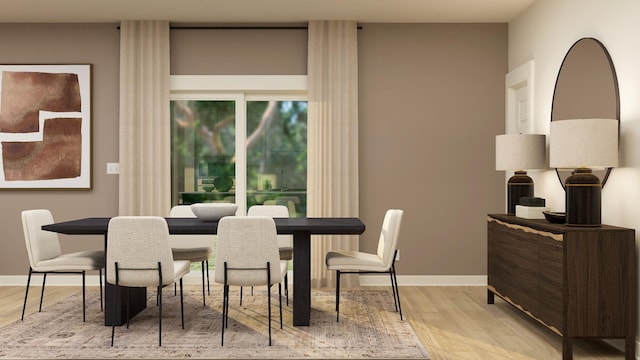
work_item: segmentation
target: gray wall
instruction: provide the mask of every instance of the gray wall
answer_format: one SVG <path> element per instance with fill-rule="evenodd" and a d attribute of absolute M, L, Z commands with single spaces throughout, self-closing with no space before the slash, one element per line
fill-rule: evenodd
<path fill-rule="evenodd" d="M 360 248 L 374 252 L 384 210 L 391 207 L 405 209 L 400 241 L 400 260 L 396 268 L 401 275 L 486 275 L 486 212 L 504 212 L 504 173 L 495 171 L 494 137 L 504 132 L 504 78 L 507 67 L 507 24 L 466 25 L 462 24 L 365 24 L 359 35 L 360 211 L 361 216 L 368 228 Z"/>
<path fill-rule="evenodd" d="M 117 215 L 118 175 L 106 175 L 106 162 L 118 162 L 119 70 L 119 34 L 116 24 L 84 24 L 62 25 L 38 24 L 0 24 L 0 64 L 63 64 L 92 63 L 92 177 L 93 189 L 89 191 L 35 190 L 0 190 L 0 275 L 28 274 L 28 260 L 22 230 L 20 212 L 25 209 L 46 208 L 51 210 L 56 220 L 66 220 L 82 217 Z M 103 247 L 102 236 L 61 236 L 63 251 L 77 251 L 88 247 L 98 249 Z"/>
<path fill-rule="evenodd" d="M 361 239 L 361 249 L 374 252 L 384 211 L 391 207 L 406 209 L 401 238 L 401 259 L 398 265 L 399 275 L 486 275 L 486 212 L 502 212 L 504 205 L 504 173 L 494 171 L 494 136 L 504 132 L 504 76 L 507 70 L 507 24 L 363 24 L 359 33 L 359 89 L 361 216 L 368 229 Z M 50 208 L 59 221 L 80 217 L 116 215 L 117 209 L 117 176 L 105 174 L 106 162 L 117 162 L 118 144 L 118 32 L 115 24 L 35 25 L 0 24 L 0 63 L 93 63 L 93 191 L 0 191 L 0 221 L 2 248 L 0 255 L 0 275 L 25 274 L 28 267 L 19 214 L 21 210 L 29 208 Z M 306 74 L 306 32 L 302 30 L 173 30 L 171 34 L 171 74 Z M 63 236 L 64 250 L 74 250 L 86 245 L 98 248 L 103 244 L 99 236 L 86 238 Z"/>

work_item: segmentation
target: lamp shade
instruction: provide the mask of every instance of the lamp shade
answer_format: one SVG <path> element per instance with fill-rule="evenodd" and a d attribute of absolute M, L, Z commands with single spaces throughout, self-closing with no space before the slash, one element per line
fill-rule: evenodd
<path fill-rule="evenodd" d="M 546 144 L 545 135 L 539 134 L 507 134 L 496 136 L 496 170 L 525 170 L 546 169 Z"/>
<path fill-rule="evenodd" d="M 572 119 L 552 121 L 550 127 L 550 166 L 555 168 L 572 169 L 584 167 L 595 168 L 618 167 L 618 135 L 619 121 L 615 119 Z"/>

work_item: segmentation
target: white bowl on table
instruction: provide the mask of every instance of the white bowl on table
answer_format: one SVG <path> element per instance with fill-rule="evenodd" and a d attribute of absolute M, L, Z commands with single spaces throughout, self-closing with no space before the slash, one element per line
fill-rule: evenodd
<path fill-rule="evenodd" d="M 238 207 L 236 203 L 196 203 L 190 205 L 190 207 L 195 216 L 201 220 L 206 221 L 216 221 L 225 216 L 234 216 Z"/>

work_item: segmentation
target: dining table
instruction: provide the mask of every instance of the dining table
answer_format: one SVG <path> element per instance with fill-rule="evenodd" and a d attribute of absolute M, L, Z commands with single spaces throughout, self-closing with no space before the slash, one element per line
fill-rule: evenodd
<path fill-rule="evenodd" d="M 365 231 L 365 224 L 357 217 L 312 217 L 310 218 L 274 218 L 275 223 L 278 234 L 293 235 L 293 322 L 293 326 L 308 326 L 310 322 L 311 306 L 311 247 L 312 235 L 359 235 Z M 105 325 L 121 325 L 127 322 L 127 313 L 131 318 L 146 308 L 147 297 L 145 288 L 130 288 L 128 292 L 122 287 L 107 283 L 105 287 Z M 54 223 L 42 226 L 43 230 L 70 235 L 104 235 L 105 255 L 108 244 L 108 225 L 111 217 L 90 217 Z M 170 234 L 186 235 L 191 234 L 216 234 L 218 221 L 204 221 L 197 218 L 172 218 L 166 218 Z M 127 312 L 127 303 L 130 307 Z"/>

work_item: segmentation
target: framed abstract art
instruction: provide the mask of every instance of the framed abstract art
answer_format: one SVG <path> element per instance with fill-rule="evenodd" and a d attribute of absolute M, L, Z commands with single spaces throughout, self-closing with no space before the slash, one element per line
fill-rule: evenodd
<path fill-rule="evenodd" d="M 21 189 L 72 189 L 87 190 L 91 188 L 91 64 L 77 64 L 73 65 L 0 65 L 0 190 Z"/>

